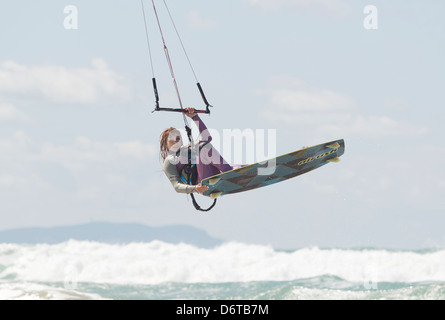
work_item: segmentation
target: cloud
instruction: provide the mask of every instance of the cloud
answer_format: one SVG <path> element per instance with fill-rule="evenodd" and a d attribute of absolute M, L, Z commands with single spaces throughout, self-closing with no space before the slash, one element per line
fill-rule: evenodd
<path fill-rule="evenodd" d="M 211 30 L 215 29 L 218 25 L 216 21 L 206 17 L 203 17 L 198 11 L 194 10 L 193 10 L 188 13 L 187 17 L 187 21 L 189 26 L 194 29 L 201 30 Z"/>
<path fill-rule="evenodd" d="M 435 159 L 445 155 L 445 147 L 418 146 L 417 154 L 428 155 L 435 155 L 423 157 L 421 166 L 417 157 L 401 157 L 397 155 L 396 147 L 392 146 L 392 150 L 383 150 L 379 147 L 371 146 L 368 151 L 372 151 L 372 156 L 355 152 L 360 146 L 358 141 L 347 141 L 347 151 L 340 164 L 322 174 L 316 174 L 311 177 L 305 175 L 305 188 L 311 188 L 316 194 L 323 195 L 335 194 L 347 201 L 360 201 L 367 209 L 379 207 L 391 208 L 393 206 L 400 208 L 405 204 L 412 208 L 424 210 L 437 210 L 436 199 L 440 199 L 445 190 L 445 173 Z"/>
<path fill-rule="evenodd" d="M 384 138 L 387 137 L 416 137 L 423 136 L 429 133 L 430 131 L 427 127 L 419 125 L 410 124 L 395 120 L 387 116 L 373 116 L 353 115 L 351 114 L 344 118 L 343 123 L 327 124 L 323 125 L 321 129 L 322 131 L 327 133 L 329 132 L 337 136 L 342 135 L 360 137 Z"/>
<path fill-rule="evenodd" d="M 293 10 L 299 12 L 313 12 L 325 14 L 332 16 L 339 17 L 343 17 L 347 15 L 351 12 L 350 6 L 342 0 L 245 0 L 250 4 L 258 7 L 265 11 L 289 10 Z"/>
<path fill-rule="evenodd" d="M 169 187 L 164 178 L 160 184 L 163 173 L 158 158 L 158 150 L 154 145 L 135 140 L 114 142 L 100 141 L 81 136 L 63 143 L 39 140 L 22 131 L 16 131 L 10 137 L 0 138 L 0 199 L 2 212 L 7 213 L 15 224 L 42 224 L 78 223 L 92 218 L 115 220 L 138 218 L 141 213 L 146 214 L 154 203 L 163 199 L 162 189 Z M 156 175 L 160 179 L 152 179 Z"/>
<path fill-rule="evenodd" d="M 354 103 L 352 99 L 347 96 L 328 89 L 320 88 L 312 88 L 300 81 L 289 77 L 272 77 L 270 83 L 272 90 L 268 91 L 262 91 L 267 93 L 270 99 L 270 103 L 274 105 L 278 105 L 283 109 L 293 112 L 316 112 L 345 111 L 353 109 Z"/>
<path fill-rule="evenodd" d="M 12 61 L 5 61 L 0 64 L 0 98 L 9 101 L 13 99 L 32 101 L 38 100 L 52 103 L 71 104 L 75 103 L 90 104 L 110 104 L 130 101 L 132 96 L 131 87 L 128 80 L 111 69 L 103 59 L 93 59 L 90 67 L 76 68 L 68 68 L 64 66 L 54 65 L 51 64 L 30 66 Z"/>
<path fill-rule="evenodd" d="M 309 132 L 325 135 L 344 137 L 352 136 L 357 137 L 363 137 L 380 138 L 394 136 L 403 136 L 410 137 L 427 135 L 430 131 L 427 127 L 419 125 L 406 123 L 394 119 L 387 115 L 364 115 L 360 114 L 354 99 L 344 94 L 329 89 L 312 87 L 299 80 L 288 77 L 272 77 L 269 82 L 264 88 L 257 90 L 257 94 L 267 96 L 267 107 L 261 111 L 260 117 L 276 125 L 298 126 L 300 132 L 305 128 Z"/>
<path fill-rule="evenodd" d="M 110 167 L 116 166 L 122 169 L 129 168 L 136 163 L 142 163 L 156 155 L 156 150 L 154 146 L 150 144 L 144 144 L 139 141 L 111 142 L 107 143 L 93 140 L 87 137 L 77 137 L 73 144 L 68 145 L 56 146 L 50 142 L 44 143 L 41 147 L 39 157 L 45 161 L 58 162 L 73 171 L 80 170 L 97 165 L 106 165 Z"/>
<path fill-rule="evenodd" d="M 74 181 L 79 194 L 92 187 L 100 190 L 109 190 L 115 188 L 120 188 L 125 184 L 134 186 L 144 181 L 138 173 L 143 171 L 150 159 L 157 159 L 157 150 L 152 144 L 145 144 L 139 141 L 106 142 L 96 141 L 86 137 L 78 137 L 71 143 L 60 145 L 56 145 L 51 142 L 41 142 L 37 141 L 22 131 L 17 131 L 9 138 L 0 140 L 0 187 L 11 187 L 15 186 L 23 192 L 44 187 L 48 189 L 57 189 L 66 182 Z M 48 172 L 54 172 L 55 168 L 59 171 L 67 173 L 61 179 L 67 178 L 66 181 L 60 181 L 55 184 L 53 175 L 48 179 Z"/>
<path fill-rule="evenodd" d="M 21 111 L 12 105 L 10 104 L 0 104 L 0 124 L 30 124 L 34 122 L 31 118 Z"/>

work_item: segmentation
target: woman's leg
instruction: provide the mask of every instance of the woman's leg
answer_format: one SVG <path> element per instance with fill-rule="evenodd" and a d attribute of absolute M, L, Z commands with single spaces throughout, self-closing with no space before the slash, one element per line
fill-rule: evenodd
<path fill-rule="evenodd" d="M 198 182 L 204 179 L 217 174 L 224 172 L 229 171 L 233 169 L 223 158 L 220 154 L 211 144 L 212 143 L 208 143 L 203 146 L 199 148 L 199 157 L 197 160 Z"/>

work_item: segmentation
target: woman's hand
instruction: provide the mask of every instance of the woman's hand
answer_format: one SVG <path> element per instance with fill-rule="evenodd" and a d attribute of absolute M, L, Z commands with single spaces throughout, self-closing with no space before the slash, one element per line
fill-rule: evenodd
<path fill-rule="evenodd" d="M 196 185 L 195 188 L 197 192 L 201 194 L 207 190 L 208 190 L 209 187 L 205 185 Z"/>
<path fill-rule="evenodd" d="M 186 112 L 187 110 L 186 115 L 191 118 L 192 118 L 197 114 L 193 111 L 195 111 L 195 108 L 189 107 L 190 108 L 185 108 Z"/>

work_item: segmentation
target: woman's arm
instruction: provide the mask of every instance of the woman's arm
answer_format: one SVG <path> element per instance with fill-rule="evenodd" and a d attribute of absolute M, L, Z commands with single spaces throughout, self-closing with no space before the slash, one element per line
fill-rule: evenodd
<path fill-rule="evenodd" d="M 182 183 L 175 164 L 172 164 L 168 158 L 166 158 L 164 162 L 163 170 L 170 181 L 176 192 L 180 193 L 184 193 L 188 194 L 196 191 L 196 190 L 195 186 Z"/>
<path fill-rule="evenodd" d="M 202 193 L 208 189 L 208 186 L 204 185 L 197 185 L 195 186 L 182 183 L 175 164 L 171 163 L 169 159 L 167 158 L 164 162 L 163 170 L 170 181 L 176 192 L 189 194 L 195 192 Z"/>
<path fill-rule="evenodd" d="M 207 128 L 203 122 L 198 115 L 196 115 L 192 118 L 195 124 L 198 128 L 201 136 L 201 141 L 210 142 L 212 141 L 212 138 Z"/>
<path fill-rule="evenodd" d="M 194 112 L 195 108 L 186 108 L 187 112 L 186 115 L 192 119 L 197 127 L 200 133 L 201 137 L 200 141 L 211 142 L 212 138 L 207 128 L 203 122 L 200 118 L 198 114 Z"/>

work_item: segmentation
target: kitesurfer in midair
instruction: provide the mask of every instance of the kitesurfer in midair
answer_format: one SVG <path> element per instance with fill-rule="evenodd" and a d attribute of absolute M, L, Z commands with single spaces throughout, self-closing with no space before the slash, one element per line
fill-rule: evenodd
<path fill-rule="evenodd" d="M 201 194 L 207 190 L 209 186 L 200 185 L 200 181 L 208 177 L 233 169 L 223 158 L 211 143 L 212 138 L 203 122 L 193 108 L 185 108 L 187 116 L 193 120 L 198 128 L 200 133 L 200 139 L 188 146 L 183 146 L 181 134 L 177 129 L 171 127 L 163 131 L 160 137 L 160 155 L 163 161 L 163 170 L 172 184 L 175 190 L 180 193 L 191 193 L 196 192 Z M 189 170 L 188 166 L 189 146 L 191 149 L 191 156 L 195 161 L 193 170 Z M 188 185 L 187 179 L 190 174 L 191 171 L 191 181 Z"/>

